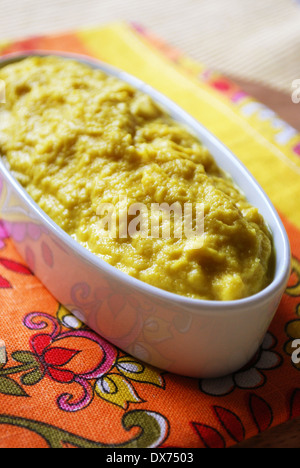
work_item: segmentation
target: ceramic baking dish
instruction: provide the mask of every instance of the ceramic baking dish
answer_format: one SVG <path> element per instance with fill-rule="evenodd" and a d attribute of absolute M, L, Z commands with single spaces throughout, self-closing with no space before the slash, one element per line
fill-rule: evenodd
<path fill-rule="evenodd" d="M 187 376 L 207 378 L 219 377 L 237 370 L 248 363 L 259 347 L 272 320 L 285 289 L 290 274 L 290 248 L 288 238 L 280 218 L 265 193 L 241 162 L 213 135 L 198 122 L 170 100 L 143 82 L 126 73 L 94 60 L 79 55 L 35 52 L 27 55 L 10 55 L 1 59 L 0 66 L 23 59 L 29 55 L 57 55 L 77 60 L 127 82 L 136 88 L 148 94 L 170 113 L 172 117 L 188 126 L 208 148 L 221 168 L 229 174 L 245 194 L 251 204 L 257 207 L 272 231 L 276 256 L 275 274 L 272 283 L 264 290 L 249 298 L 227 302 L 207 301 L 191 299 L 158 289 L 129 276 L 113 267 L 85 249 L 62 230 L 43 212 L 14 178 L 1 160 L 0 163 L 0 215 L 21 256 L 54 297 L 76 316 L 109 341 L 124 351 L 154 366 Z"/>

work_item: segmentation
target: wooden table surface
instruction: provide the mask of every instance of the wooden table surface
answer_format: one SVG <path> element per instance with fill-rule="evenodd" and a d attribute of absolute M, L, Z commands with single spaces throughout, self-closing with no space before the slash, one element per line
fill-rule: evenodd
<path fill-rule="evenodd" d="M 300 77 L 300 51 L 299 42 L 300 6 L 291 0 L 231 0 L 184 0 L 169 0 L 165 2 L 158 0 L 82 0 L 13 0 L 1 0 L 0 23 L 0 40 L 54 32 L 123 19 L 137 21 L 147 27 L 170 43 L 200 61 L 232 78 L 248 92 L 277 112 L 284 119 L 300 131 L 300 105 L 293 104 L 291 100 L 291 89 L 292 81 Z M 300 420 L 288 422 L 240 444 L 235 448 L 300 448 Z"/>

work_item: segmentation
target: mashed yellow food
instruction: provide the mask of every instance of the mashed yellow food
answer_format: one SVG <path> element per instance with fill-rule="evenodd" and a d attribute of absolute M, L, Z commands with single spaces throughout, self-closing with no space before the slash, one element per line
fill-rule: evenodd
<path fill-rule="evenodd" d="M 18 63 L 9 65 L 0 70 L 0 78 L 6 82 L 6 105 L 0 107 L 0 151 L 15 176 L 44 211 L 60 226 L 75 239 L 107 262 L 128 274 L 152 285 L 187 297 L 213 300 L 233 300 L 252 295 L 267 286 L 271 279 L 272 242 L 270 233 L 257 209 L 251 206 L 229 178 L 220 170 L 207 150 L 187 129 L 175 122 L 148 97 L 125 83 L 76 62 L 54 57 L 30 58 Z M 150 209 L 152 203 L 203 204 L 205 213 L 203 246 L 195 248 L 186 237 L 152 238 L 149 223 L 149 238 L 134 237 L 120 238 L 105 237 L 99 228 L 99 204 L 106 203 L 120 206 L 120 196 L 126 196 L 128 204 L 143 203 Z"/>

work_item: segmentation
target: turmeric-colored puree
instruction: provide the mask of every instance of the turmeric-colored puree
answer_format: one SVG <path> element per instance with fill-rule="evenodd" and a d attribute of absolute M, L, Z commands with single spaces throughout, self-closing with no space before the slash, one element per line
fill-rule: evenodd
<path fill-rule="evenodd" d="M 267 286 L 271 280 L 272 239 L 266 224 L 256 208 L 252 207 L 231 180 L 217 166 L 213 158 L 199 140 L 183 126 L 171 119 L 151 98 L 121 81 L 73 60 L 51 57 L 32 57 L 0 69 L 0 78 L 6 82 L 6 104 L 0 107 L 0 153 L 17 179 L 45 212 L 63 229 L 86 248 L 120 270 L 156 287 L 192 298 L 215 300 L 234 300 L 253 295 Z M 125 196 L 128 204 L 142 203 L 150 210 L 152 204 L 202 204 L 204 209 L 204 234 L 202 244 L 198 245 L 183 235 L 181 239 L 174 236 L 151 238 L 151 221 L 146 235 L 120 237 L 120 229 L 124 234 L 124 225 L 119 223 L 120 213 L 116 215 L 117 228 L 115 236 L 106 236 L 99 224 L 99 205 L 109 203 L 119 209 Z M 174 234 L 174 216 L 169 218 L 170 232 Z"/>

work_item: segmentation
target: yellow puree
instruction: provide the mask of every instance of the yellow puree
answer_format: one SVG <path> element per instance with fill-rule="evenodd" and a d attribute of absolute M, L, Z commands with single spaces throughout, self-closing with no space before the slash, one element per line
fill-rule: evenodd
<path fill-rule="evenodd" d="M 271 236 L 258 210 L 250 205 L 228 177 L 219 169 L 206 148 L 186 129 L 175 122 L 147 96 L 121 81 L 78 63 L 59 58 L 30 58 L 0 70 L 0 78 L 6 82 L 6 105 L 0 107 L 0 154 L 4 157 L 15 176 L 39 205 L 55 222 L 80 243 L 112 265 L 130 275 L 154 286 L 188 297 L 213 300 L 235 300 L 257 293 L 270 283 L 272 248 Z M 128 196 L 128 204 L 139 202 L 146 204 L 150 210 L 151 203 L 203 203 L 205 210 L 205 233 L 203 247 L 194 249 L 186 238 L 153 239 L 136 237 L 123 239 L 102 237 L 97 213 L 100 203 L 111 203 L 119 207 L 120 195 Z"/>

